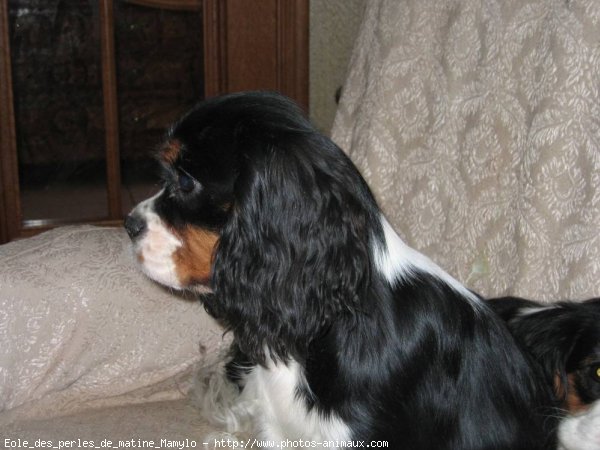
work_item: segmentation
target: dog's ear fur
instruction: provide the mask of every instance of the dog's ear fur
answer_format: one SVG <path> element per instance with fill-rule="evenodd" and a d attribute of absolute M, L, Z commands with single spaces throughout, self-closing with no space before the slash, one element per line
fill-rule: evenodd
<path fill-rule="evenodd" d="M 369 226 L 374 214 L 365 204 L 365 196 L 371 195 L 355 169 L 335 144 L 317 133 L 291 132 L 266 147 L 261 141 L 241 165 L 235 188 L 235 200 L 231 218 L 222 231 L 214 261 L 213 282 L 215 297 L 213 306 L 233 331 L 243 352 L 258 362 L 264 362 L 264 357 L 285 358 L 291 356 L 302 358 L 312 339 L 326 332 L 332 317 L 346 314 L 353 315 L 360 308 L 369 284 L 371 267 Z M 278 147 L 280 141 L 285 143 L 285 148 Z M 269 348 L 269 355 L 264 354 L 264 348 Z M 318 151 L 311 151 L 315 146 L 320 146 Z"/>
<path fill-rule="evenodd" d="M 599 314 L 593 314 L 587 305 L 567 302 L 562 302 L 551 308 L 514 318 L 508 322 L 513 332 L 525 345 L 537 361 L 541 363 L 548 378 L 553 381 L 558 376 L 561 387 L 558 387 L 558 394 L 566 397 L 569 384 L 567 376 L 570 372 L 577 370 L 579 362 L 587 355 L 598 338 L 597 333 L 597 322 L 600 318 Z"/>

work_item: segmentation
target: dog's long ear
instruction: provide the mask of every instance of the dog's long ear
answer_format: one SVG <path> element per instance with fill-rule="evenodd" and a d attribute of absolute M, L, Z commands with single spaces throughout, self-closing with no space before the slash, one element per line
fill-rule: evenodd
<path fill-rule="evenodd" d="M 313 338 L 326 331 L 332 316 L 353 315 L 360 309 L 368 288 L 371 272 L 370 235 L 376 207 L 368 188 L 352 164 L 331 141 L 315 133 L 291 133 L 285 140 L 285 148 L 273 145 L 255 152 L 242 166 L 235 186 L 236 196 L 231 218 L 222 231 L 215 257 L 213 276 L 215 307 L 235 334 L 244 352 L 259 361 L 263 361 L 265 348 L 269 349 L 270 356 L 284 358 L 292 354 L 300 358 Z"/>
<path fill-rule="evenodd" d="M 597 322 L 600 318 L 583 305 L 575 303 L 559 303 L 554 307 L 525 315 L 510 322 L 513 331 L 542 366 L 549 381 L 554 383 L 559 396 L 566 398 L 569 386 L 568 373 L 577 370 L 579 362 L 588 354 L 597 341 Z"/>

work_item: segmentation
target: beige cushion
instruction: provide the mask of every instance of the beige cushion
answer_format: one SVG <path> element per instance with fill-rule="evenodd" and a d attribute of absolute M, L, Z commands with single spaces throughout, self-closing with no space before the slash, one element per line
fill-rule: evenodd
<path fill-rule="evenodd" d="M 8 437 L 13 442 L 19 439 L 29 441 L 32 448 L 37 440 L 51 441 L 55 447 L 59 442 L 83 440 L 93 441 L 97 449 L 106 445 L 106 440 L 110 440 L 114 449 L 118 446 L 118 441 L 142 440 L 155 442 L 156 448 L 162 439 L 173 441 L 189 439 L 189 448 L 204 449 L 203 442 L 212 442 L 211 438 L 215 433 L 213 428 L 203 420 L 197 409 L 184 400 L 177 400 L 126 405 L 82 411 L 72 415 L 34 420 L 19 421 L 1 428 L 0 449 Z M 165 444 L 161 448 L 168 448 Z"/>
<path fill-rule="evenodd" d="M 207 315 L 198 301 L 181 298 L 157 285 L 142 275 L 136 265 L 124 230 L 83 226 L 57 229 L 32 238 L 0 246 L 0 412 L 0 426 L 13 420 L 71 413 L 83 408 L 180 399 L 184 396 L 190 385 L 190 379 L 195 366 L 205 363 L 205 354 L 215 354 L 223 344 L 222 331 Z"/>

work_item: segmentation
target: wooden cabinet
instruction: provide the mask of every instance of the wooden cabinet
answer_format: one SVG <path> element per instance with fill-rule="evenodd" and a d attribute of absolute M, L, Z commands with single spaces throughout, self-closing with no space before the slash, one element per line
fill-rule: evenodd
<path fill-rule="evenodd" d="M 255 89 L 278 90 L 308 108 L 308 0 L 81 0 L 77 2 L 54 0 L 0 0 L 0 242 L 30 235 L 58 225 L 77 223 L 118 225 L 131 206 L 156 188 L 152 155 L 166 128 L 176 117 L 198 100 L 223 93 Z"/>

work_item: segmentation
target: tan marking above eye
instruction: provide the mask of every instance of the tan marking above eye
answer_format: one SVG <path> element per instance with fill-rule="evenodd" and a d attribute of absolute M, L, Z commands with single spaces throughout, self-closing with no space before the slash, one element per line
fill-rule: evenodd
<path fill-rule="evenodd" d="M 161 152 L 161 157 L 163 161 L 169 164 L 174 164 L 181 150 L 181 143 L 177 140 L 171 140 L 165 144 Z"/>
<path fill-rule="evenodd" d="M 219 206 L 220 209 L 225 212 L 229 212 L 231 209 L 233 205 L 233 203 L 231 202 L 226 202 L 220 205 Z"/>
<path fill-rule="evenodd" d="M 188 226 L 182 230 L 172 230 L 181 241 L 182 245 L 173 253 L 173 259 L 177 276 L 182 286 L 188 286 L 195 283 L 207 284 L 210 280 L 214 250 L 219 237 L 217 233 L 194 226 Z"/>

